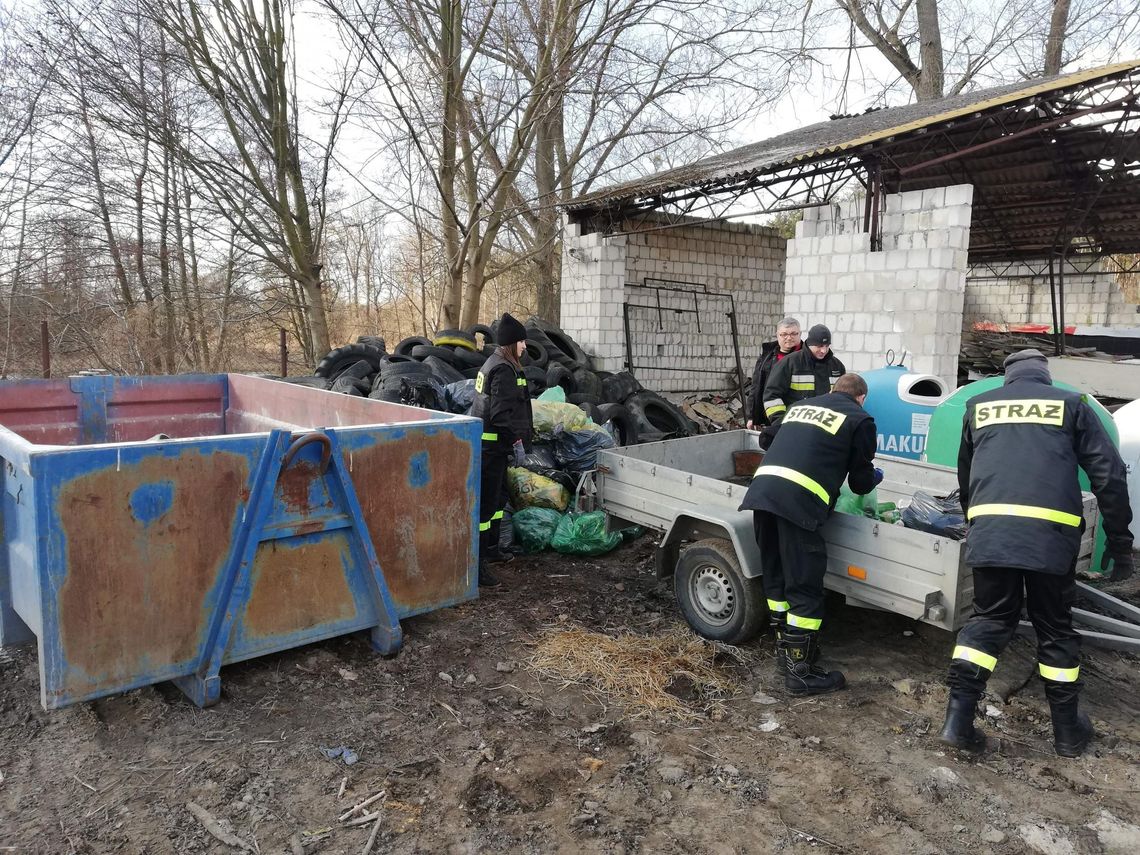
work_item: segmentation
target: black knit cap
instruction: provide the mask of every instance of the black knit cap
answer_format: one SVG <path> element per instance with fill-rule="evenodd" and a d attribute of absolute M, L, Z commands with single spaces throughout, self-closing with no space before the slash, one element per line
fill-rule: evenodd
<path fill-rule="evenodd" d="M 498 325 L 496 333 L 496 340 L 497 344 L 505 346 L 517 343 L 526 339 L 526 330 L 522 323 L 508 313 L 504 313 Z"/>
<path fill-rule="evenodd" d="M 831 345 L 831 331 L 824 325 L 818 324 L 811 327 L 808 333 L 805 343 L 810 346 Z"/>

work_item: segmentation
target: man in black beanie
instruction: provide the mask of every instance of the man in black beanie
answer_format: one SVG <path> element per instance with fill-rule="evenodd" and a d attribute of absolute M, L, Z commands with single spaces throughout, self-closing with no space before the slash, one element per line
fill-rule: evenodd
<path fill-rule="evenodd" d="M 476 378 L 475 397 L 471 413 L 482 420 L 479 579 L 480 587 L 497 587 L 500 583 L 487 568 L 489 564 L 509 561 L 514 557 L 499 550 L 499 534 L 507 499 L 507 470 L 510 465 L 520 466 L 531 444 L 533 425 L 529 389 L 519 360 L 525 349 L 526 328 L 508 312 L 503 314 L 496 331 L 496 342 L 499 346 L 480 369 Z"/>
<path fill-rule="evenodd" d="M 1037 350 L 1024 350 L 1006 358 L 1004 385 L 967 401 L 958 464 L 961 503 L 969 523 L 964 558 L 973 571 L 974 612 L 958 635 L 950 669 L 951 691 L 941 741 L 959 749 L 981 751 L 986 737 L 973 726 L 976 708 L 999 657 L 1017 629 L 1024 601 L 1037 638 L 1039 668 L 1050 707 L 1056 753 L 1068 757 L 1080 756 L 1094 734 L 1088 716 L 1078 711 L 1080 637 L 1072 627 L 1071 608 L 1076 596 L 1075 567 L 1085 523 L 1077 465 L 1087 473 L 1115 564 L 1113 580 L 1132 575 L 1131 515 L 1124 463 L 1101 423 L 1081 394 L 1053 387 L 1046 358 Z"/>
<path fill-rule="evenodd" d="M 763 393 L 763 411 L 769 422 L 761 437 L 761 447 L 766 448 L 770 445 L 788 408 L 800 401 L 830 393 L 839 377 L 846 373 L 844 365 L 831 350 L 831 332 L 825 325 L 817 324 L 809 330 L 804 347 L 781 360 L 773 369 Z"/>

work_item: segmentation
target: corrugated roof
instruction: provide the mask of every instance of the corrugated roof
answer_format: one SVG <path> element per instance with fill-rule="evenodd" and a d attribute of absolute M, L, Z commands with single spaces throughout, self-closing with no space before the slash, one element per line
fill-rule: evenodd
<path fill-rule="evenodd" d="M 688 164 L 578 197 L 566 206 L 572 210 L 617 208 L 624 202 L 688 188 L 704 188 L 713 193 L 721 185 L 736 184 L 753 176 L 812 160 L 825 160 L 837 154 L 946 123 L 1045 94 L 1053 94 L 1126 75 L 1140 68 L 1140 59 L 1045 79 L 1029 84 L 1021 82 L 942 99 L 881 110 L 816 124 Z"/>

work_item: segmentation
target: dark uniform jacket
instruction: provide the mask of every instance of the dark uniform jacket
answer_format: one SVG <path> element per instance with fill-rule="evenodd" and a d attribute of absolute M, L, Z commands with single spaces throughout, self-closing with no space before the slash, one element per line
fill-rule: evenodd
<path fill-rule="evenodd" d="M 521 371 L 496 351 L 483 365 L 476 377 L 476 393 L 470 414 L 483 420 L 483 441 L 494 445 L 506 452 L 516 440 L 522 440 L 527 451 L 531 449 L 533 426 L 531 399 L 526 379 Z"/>
<path fill-rule="evenodd" d="M 1004 386 L 971 398 L 966 405 L 958 466 L 961 501 L 969 523 L 966 550 L 966 564 L 975 567 L 1010 567 L 1061 575 L 1069 571 L 1076 560 L 1084 527 L 1077 465 L 1085 470 L 1099 504 L 1110 555 L 1128 554 L 1133 540 L 1128 528 L 1131 520 L 1124 463 L 1094 412 L 1079 394 L 1052 386 L 1042 360 L 1039 369 L 1029 361 L 1009 366 Z"/>
<path fill-rule="evenodd" d="M 876 450 L 876 431 L 874 419 L 847 393 L 830 393 L 794 405 L 787 411 L 780 429 L 756 473 L 739 510 L 764 510 L 780 516 L 805 529 L 813 531 L 823 524 L 838 499 L 840 488 L 846 477 L 853 492 L 861 495 L 869 493 L 876 485 L 872 461 Z"/>
<path fill-rule="evenodd" d="M 746 418 L 753 422 L 754 426 L 762 426 L 768 424 L 769 420 L 764 411 L 763 403 L 764 399 L 764 391 L 773 368 L 781 361 L 801 349 L 802 344 L 797 344 L 796 350 L 784 355 L 780 349 L 778 340 L 763 343 L 761 353 L 754 366 L 751 390 L 749 397 Z"/>
<path fill-rule="evenodd" d="M 779 361 L 772 371 L 763 393 L 763 409 L 771 424 L 775 426 L 779 424 L 787 409 L 797 402 L 829 393 L 835 382 L 847 370 L 831 350 L 823 360 L 817 360 L 805 345 L 802 349 Z"/>

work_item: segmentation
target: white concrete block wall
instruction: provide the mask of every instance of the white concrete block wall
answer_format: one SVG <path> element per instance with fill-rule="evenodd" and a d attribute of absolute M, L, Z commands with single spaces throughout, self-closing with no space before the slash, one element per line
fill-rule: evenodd
<path fill-rule="evenodd" d="M 882 212 L 882 250 L 871 252 L 870 235 L 862 231 L 864 213 L 862 199 L 807 210 L 788 249 L 785 313 L 799 317 L 806 330 L 818 322 L 832 329 L 834 350 L 849 370 L 860 371 L 884 366 L 887 351 L 908 352 L 907 364 L 917 371 L 934 374 L 955 385 L 967 270 L 966 260 L 972 204 L 972 185 L 961 185 L 885 196 Z"/>
<path fill-rule="evenodd" d="M 976 322 L 990 322 L 1000 324 L 1052 324 L 1052 305 L 1046 261 L 1003 267 L 996 271 L 985 267 L 974 267 L 968 272 L 965 299 L 964 324 L 968 329 Z M 1066 325 L 1132 328 L 1140 326 L 1140 307 L 1127 302 L 1110 262 L 1079 262 L 1066 263 L 1064 290 L 1064 313 Z"/>
<path fill-rule="evenodd" d="M 679 287 L 705 287 L 734 298 L 742 363 L 747 376 L 764 340 L 772 338 L 776 321 L 783 315 L 785 241 L 772 229 L 746 224 L 704 224 L 697 220 L 662 230 L 665 220 L 650 219 L 622 224 L 628 235 L 608 238 L 600 234 L 581 235 L 580 227 L 567 225 L 563 231 L 562 326 L 590 353 L 598 370 L 621 371 L 626 363 L 623 304 L 651 303 L 654 308 L 631 308 L 630 317 L 635 373 L 644 385 L 659 392 L 684 392 L 727 389 L 736 364 L 727 317 L 730 302 L 722 296 L 694 296 L 690 294 L 660 292 L 662 311 L 656 312 L 657 293 L 638 287 L 659 279 Z M 721 374 L 697 373 L 694 368 L 721 370 Z"/>

